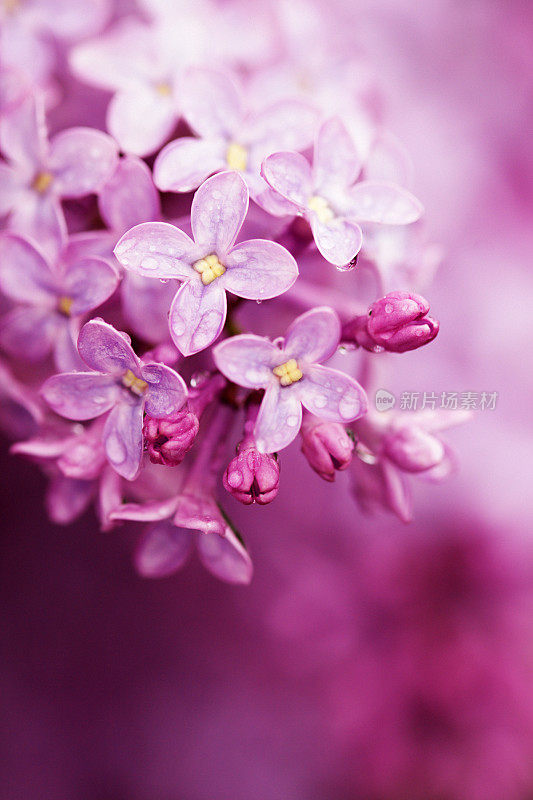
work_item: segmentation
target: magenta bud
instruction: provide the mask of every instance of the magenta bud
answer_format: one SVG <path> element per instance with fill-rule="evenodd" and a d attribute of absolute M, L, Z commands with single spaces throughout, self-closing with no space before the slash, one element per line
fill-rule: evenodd
<path fill-rule="evenodd" d="M 269 504 L 278 494 L 280 469 L 276 456 L 272 454 L 265 454 L 258 452 L 253 441 L 248 445 L 240 445 L 237 454 L 228 465 L 223 477 L 223 484 L 226 490 L 238 500 L 244 504 L 248 505 L 255 502 L 262 505 Z"/>
<path fill-rule="evenodd" d="M 383 438 L 383 453 L 401 469 L 410 472 L 419 472 L 427 470 L 442 462 L 445 455 L 445 449 L 443 443 L 433 435 L 419 427 L 411 426 L 405 426 L 392 431 Z"/>
<path fill-rule="evenodd" d="M 335 478 L 335 471 L 345 469 L 350 465 L 354 448 L 354 442 L 342 424 L 333 422 L 321 421 L 306 415 L 301 428 L 302 444 L 302 452 L 313 469 L 325 480 L 333 482 Z"/>
<path fill-rule="evenodd" d="M 193 445 L 199 430 L 199 421 L 197 415 L 189 410 L 182 410 L 176 418 L 169 420 L 146 417 L 143 428 L 143 433 L 151 462 L 169 466 L 179 465 L 183 460 L 186 454 Z"/>
<path fill-rule="evenodd" d="M 391 352 L 403 352 L 415 349 L 433 340 L 437 335 L 439 328 L 439 323 L 431 318 L 426 316 L 430 308 L 429 304 L 422 296 L 403 291 L 396 291 L 388 294 L 370 306 L 367 324 L 367 332 L 371 339 L 378 345 Z"/>

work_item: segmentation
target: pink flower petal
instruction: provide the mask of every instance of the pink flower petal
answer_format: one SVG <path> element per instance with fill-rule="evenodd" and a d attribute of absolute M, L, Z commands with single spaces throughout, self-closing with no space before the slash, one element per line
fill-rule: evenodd
<path fill-rule="evenodd" d="M 86 366 L 79 354 L 77 347 L 77 341 L 79 334 L 79 320 L 74 319 L 60 318 L 54 331 L 53 344 L 53 353 L 55 366 L 58 372 L 67 372 L 86 371 Z"/>
<path fill-rule="evenodd" d="M 119 277 L 115 269 L 104 259 L 95 257 L 88 257 L 73 264 L 67 270 L 63 284 L 64 294 L 73 300 L 69 313 L 74 316 L 95 309 L 111 296 L 119 284 Z"/>
<path fill-rule="evenodd" d="M 154 185 L 150 170 L 142 160 L 133 156 L 126 156 L 119 161 L 113 173 L 104 184 L 100 191 L 98 202 L 100 213 L 107 226 L 119 233 L 125 232 L 139 223 L 158 219 L 161 215 L 161 205 L 159 195 Z"/>
<path fill-rule="evenodd" d="M 338 347 L 341 333 L 341 325 L 337 314 L 332 308 L 324 306 L 314 308 L 295 319 L 286 332 L 283 348 L 285 353 L 298 361 L 303 359 L 308 363 L 321 362 L 326 360 L 332 356 Z"/>
<path fill-rule="evenodd" d="M 347 266 L 360 251 L 362 244 L 362 232 L 357 224 L 346 219 L 336 218 L 328 223 L 321 222 L 315 212 L 310 213 L 310 223 L 317 248 L 327 261 L 338 266 Z"/>
<path fill-rule="evenodd" d="M 279 451 L 292 442 L 296 437 L 301 426 L 302 414 L 301 403 L 298 394 L 294 390 L 294 386 L 288 387 L 283 387 L 276 381 L 268 386 L 261 404 L 254 430 L 258 451 L 267 453 Z"/>
<path fill-rule="evenodd" d="M 66 130 L 56 135 L 51 141 L 49 158 L 47 166 L 54 174 L 53 188 L 63 197 L 75 198 L 96 192 L 111 175 L 116 167 L 118 159 L 118 149 L 116 143 L 106 134 L 95 129 L 79 127 Z"/>
<path fill-rule="evenodd" d="M 25 182 L 19 171 L 5 163 L 0 162 L 0 184 L 2 188 L 0 195 L 0 215 L 2 216 L 13 210 L 19 204 L 25 188 Z"/>
<path fill-rule="evenodd" d="M 198 134 L 207 138 L 221 137 L 226 138 L 232 137 L 238 131 L 243 115 L 242 102 L 239 91 L 232 81 L 225 73 L 207 69 L 193 68 L 188 71 L 184 78 L 180 94 L 181 107 L 183 115 L 192 129 Z"/>
<path fill-rule="evenodd" d="M 136 568 L 140 575 L 147 578 L 161 578 L 172 574 L 181 568 L 189 557 L 193 543 L 193 535 L 188 531 L 179 529 L 169 521 L 163 521 L 149 527 L 139 541 L 135 551 L 134 560 Z"/>
<path fill-rule="evenodd" d="M 252 160 L 257 160 L 258 164 L 267 156 L 280 151 L 299 151 L 304 150 L 312 144 L 316 125 L 319 117 L 317 110 L 306 101 L 290 99 L 277 102 L 253 117 L 246 125 L 246 140 L 252 143 Z"/>
<path fill-rule="evenodd" d="M 369 181 L 363 181 L 355 185 L 350 192 L 350 200 L 349 217 L 361 221 L 395 225 L 409 224 L 419 219 L 423 213 L 423 205 L 408 191 L 392 184 Z"/>
<path fill-rule="evenodd" d="M 301 401 L 305 408 L 315 415 L 327 421 L 343 423 L 356 419 L 367 411 L 367 399 L 364 391 L 357 381 L 344 373 L 330 368 L 315 364 L 304 372 L 304 377 L 295 386 Z"/>
<path fill-rule="evenodd" d="M 351 136 L 342 121 L 339 117 L 333 117 L 325 122 L 320 128 L 314 150 L 313 172 L 317 194 L 328 187 L 332 186 L 345 188 L 351 185 L 359 175 L 362 165 Z"/>
<path fill-rule="evenodd" d="M 176 526 L 199 532 L 203 535 L 215 535 L 221 537 L 225 535 L 226 523 L 214 498 L 206 492 L 201 491 L 197 493 L 185 492 L 179 496 L 175 514 L 173 520 Z"/>
<path fill-rule="evenodd" d="M 11 229 L 31 238 L 37 242 L 43 251 L 51 258 L 55 258 L 59 252 L 67 236 L 67 227 L 63 211 L 59 200 L 50 192 L 43 195 L 30 190 L 24 193 L 10 217 L 10 225 Z"/>
<path fill-rule="evenodd" d="M 53 376 L 46 381 L 40 392 L 48 404 L 56 413 L 69 419 L 78 420 L 87 420 L 99 416 L 112 408 L 118 397 L 118 387 L 111 376 L 92 373 L 72 372 Z"/>
<path fill-rule="evenodd" d="M 31 180 L 31 170 L 42 168 L 47 156 L 48 147 L 44 103 L 41 96 L 30 95 L 21 104 L 2 120 L 0 127 L 0 140 L 2 152 L 8 159 L 29 172 L 28 176 Z"/>
<path fill-rule="evenodd" d="M 110 102 L 107 113 L 107 128 L 120 145 L 123 151 L 140 156 L 146 156 L 158 150 L 171 134 L 176 123 L 178 116 L 173 95 L 163 95 L 156 87 L 139 85 L 129 90 L 118 92 Z"/>
<path fill-rule="evenodd" d="M 154 182 L 161 191 L 187 192 L 195 189 L 212 174 L 226 168 L 225 152 L 228 144 L 222 139 L 207 139 L 203 140 L 190 137 L 183 137 L 172 142 L 165 146 L 158 155 L 154 164 Z"/>
<path fill-rule="evenodd" d="M 253 575 L 253 567 L 251 559 L 246 550 L 232 530 L 228 527 L 224 537 L 217 536 L 212 534 L 198 537 L 196 542 L 199 557 L 205 568 L 218 578 L 229 583 L 240 584 L 249 584 Z"/>
<path fill-rule="evenodd" d="M 229 338 L 214 347 L 213 356 L 216 366 L 228 379 L 241 386 L 255 389 L 264 388 L 273 378 L 272 368 L 279 363 L 279 350 L 266 338 L 250 334 L 245 334 Z"/>
<path fill-rule="evenodd" d="M 98 509 L 98 516 L 100 521 L 101 531 L 109 531 L 115 524 L 110 517 L 111 513 L 121 504 L 122 496 L 122 479 L 110 466 L 105 466 L 101 474 L 99 481 L 97 503 Z"/>
<path fill-rule="evenodd" d="M 168 519 L 175 513 L 178 498 L 174 496 L 168 499 L 137 504 L 137 503 L 122 504 L 111 512 L 110 516 L 112 520 L 150 521 L 160 521 Z"/>
<path fill-rule="evenodd" d="M 0 321 L 0 346 L 8 353 L 25 361 L 40 361 L 50 353 L 56 330 L 57 319 L 52 315 L 48 309 L 37 307 L 20 306 L 13 309 L 2 317 Z"/>
<path fill-rule="evenodd" d="M 61 475 L 51 482 L 45 499 L 46 509 L 51 520 L 57 524 L 68 525 L 78 518 L 88 507 L 96 488 L 95 482 L 74 479 Z"/>
<path fill-rule="evenodd" d="M 103 434 L 103 441 L 108 461 L 117 473 L 128 480 L 133 480 L 140 470 L 142 458 L 142 444 L 143 404 L 140 398 L 138 402 L 121 402 L 112 409 L 106 421 Z"/>
<path fill-rule="evenodd" d="M 140 376 L 140 363 L 131 346 L 124 336 L 103 320 L 93 319 L 86 323 L 80 333 L 78 340 L 78 347 L 80 355 L 89 367 L 99 372 L 110 373 L 116 376 L 122 374 L 129 370 Z"/>
<path fill-rule="evenodd" d="M 70 40 L 91 36 L 99 32 L 109 17 L 111 6 L 107 0 L 84 0 L 83 7 L 83 13 L 80 13 L 79 7 L 70 0 L 48 0 L 41 4 L 34 4 L 33 8 L 34 14 L 33 21 L 56 36 Z"/>
<path fill-rule="evenodd" d="M 218 284 L 218 279 L 205 287 L 199 278 L 183 284 L 177 293 L 171 306 L 169 317 L 169 326 L 172 339 L 182 354 L 188 356 L 205 349 L 218 337 L 224 325 L 227 311 L 226 295 L 223 287 Z"/>
<path fill-rule="evenodd" d="M 196 274 L 191 267 L 191 263 L 200 255 L 193 241 L 182 231 L 170 223 L 158 222 L 148 222 L 137 225 L 127 232 L 119 241 L 114 250 L 115 257 L 124 268 L 142 276 L 152 278 L 185 280 Z"/>
<path fill-rule="evenodd" d="M 411 522 L 413 517 L 412 510 L 412 501 L 409 486 L 405 478 L 397 468 L 385 459 L 381 463 L 381 468 L 383 477 L 386 503 L 389 509 L 401 520 L 406 523 Z"/>
<path fill-rule="evenodd" d="M 142 367 L 142 378 L 150 384 L 146 396 L 145 407 L 146 413 L 155 418 L 165 418 L 178 412 L 183 405 L 187 397 L 187 387 L 182 377 L 168 366 L 161 364 L 149 364 Z"/>
<path fill-rule="evenodd" d="M 5 232 L 0 238 L 0 290 L 8 297 L 16 301 L 53 307 L 57 296 L 57 285 L 48 262 L 41 252 L 28 241 L 19 235 Z"/>
<path fill-rule="evenodd" d="M 298 277 L 298 266 L 292 255 L 278 243 L 266 240 L 257 239 L 240 243 L 235 246 L 226 257 L 225 264 L 227 270 L 221 279 L 225 288 L 237 296 L 249 299 L 270 299 L 283 293 L 291 287 Z"/>
<path fill-rule="evenodd" d="M 137 275 L 133 273 L 126 273 L 121 284 L 121 297 L 122 311 L 127 322 L 133 333 L 151 344 L 158 344 L 169 339 L 168 316 L 169 309 L 178 287 L 176 281 L 169 281 L 165 283 Z"/>
<path fill-rule="evenodd" d="M 248 209 L 249 193 L 245 182 L 238 172 L 228 171 L 215 175 L 204 182 L 196 192 L 193 199 L 191 211 L 191 220 L 193 236 L 197 245 L 205 251 L 205 255 L 215 253 L 223 257 L 232 247 L 244 221 Z"/>
<path fill-rule="evenodd" d="M 30 456 L 39 459 L 54 459 L 60 457 L 65 448 L 68 438 L 64 437 L 60 438 L 55 438 L 43 435 L 40 435 L 22 442 L 17 442 L 11 446 L 10 453 Z"/>
<path fill-rule="evenodd" d="M 283 197 L 295 205 L 295 212 L 306 207 L 313 190 L 311 167 L 303 155 L 293 152 L 279 152 L 267 157 L 263 162 L 261 169 L 261 174 L 270 186 Z"/>

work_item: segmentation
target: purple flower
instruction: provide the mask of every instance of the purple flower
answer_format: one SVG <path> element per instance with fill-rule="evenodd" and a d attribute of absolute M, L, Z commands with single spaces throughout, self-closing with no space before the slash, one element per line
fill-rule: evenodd
<path fill-rule="evenodd" d="M 237 172 L 224 172 L 210 178 L 197 191 L 192 202 L 191 219 L 194 241 L 185 233 L 169 223 L 147 223 L 136 226 L 122 237 L 113 252 L 124 268 L 137 274 L 162 280 L 177 279 L 183 282 L 172 303 L 169 317 L 170 333 L 175 344 L 184 355 L 191 355 L 209 346 L 220 334 L 226 319 L 226 290 L 245 299 L 269 299 L 287 291 L 297 278 L 298 270 L 295 260 L 287 250 L 275 242 L 257 239 L 234 244 L 247 212 L 249 199 L 248 190 L 242 177 Z"/>
<path fill-rule="evenodd" d="M 427 316 L 430 306 L 422 296 L 404 291 L 396 291 L 388 294 L 371 305 L 367 315 L 356 317 L 344 326 L 341 339 L 354 343 L 371 351 L 378 349 L 399 353 L 413 350 L 430 342 L 437 336 L 439 329 L 439 322 Z"/>
<path fill-rule="evenodd" d="M 266 389 L 254 431 L 259 452 L 274 452 L 287 446 L 297 435 L 302 421 L 302 405 L 312 413 L 328 421 L 345 422 L 355 419 L 365 413 L 367 406 L 366 393 L 355 380 L 341 372 L 324 366 L 320 363 L 331 357 L 338 346 L 340 334 L 340 320 L 332 308 L 323 307 L 313 309 L 297 318 L 288 329 L 285 338 L 274 343 L 263 337 L 246 334 L 232 337 L 216 346 L 213 354 L 217 367 L 230 380 L 239 385 L 253 389 Z"/>
<path fill-rule="evenodd" d="M 97 191 L 113 171 L 118 159 L 117 145 L 106 133 L 90 128 L 77 127 L 61 131 L 48 142 L 44 117 L 44 110 L 41 98 L 29 98 L 0 122 L 0 146 L 9 163 L 0 163 L 0 180 L 3 186 L 0 214 L 10 213 L 10 227 L 26 236 L 31 236 L 41 244 L 57 249 L 66 233 L 66 225 L 60 202 L 62 198 L 77 198 Z"/>
<path fill-rule="evenodd" d="M 176 466 L 180 464 L 194 443 L 199 430 L 199 419 L 192 411 L 186 409 L 179 412 L 176 418 L 166 420 L 146 417 L 143 429 L 143 433 L 151 463 L 171 466 Z"/>
<path fill-rule="evenodd" d="M 310 224 L 317 247 L 326 260 L 341 267 L 350 263 L 358 253 L 362 245 L 362 232 L 358 223 L 370 222 L 391 225 L 403 225 L 414 222 L 422 215 L 422 206 L 410 193 L 394 184 L 380 181 L 356 181 L 361 171 L 361 164 L 351 137 L 340 119 L 334 116 L 320 127 L 314 150 L 313 168 L 304 156 L 294 152 L 278 152 L 267 157 L 263 163 L 261 173 L 269 185 L 283 200 L 285 213 L 303 215 Z"/>
<path fill-rule="evenodd" d="M 16 234 L 4 233 L 0 238 L 0 291 L 18 305 L 0 320 L 0 345 L 11 355 L 33 361 L 43 359 L 52 349 L 57 368 L 61 370 L 77 369 L 79 364 L 75 343 L 79 330 L 79 321 L 84 314 L 95 309 L 113 294 L 119 282 L 117 271 L 103 258 L 83 255 L 83 251 L 73 242 L 66 243 L 58 259 L 53 263 L 30 242 Z"/>
<path fill-rule="evenodd" d="M 335 481 L 335 472 L 345 470 L 351 463 L 354 446 L 354 442 L 342 424 L 323 420 L 310 414 L 304 414 L 301 430 L 302 442 L 302 452 L 310 465 L 324 480 L 331 482 Z"/>
<path fill-rule="evenodd" d="M 126 335 L 120 333 L 104 321 L 95 319 L 83 326 L 78 341 L 78 348 L 81 359 L 94 371 L 67 373 L 53 376 L 46 381 L 41 390 L 44 398 L 55 412 L 69 419 L 82 420 L 92 419 L 109 411 L 103 431 L 104 446 L 108 460 L 118 473 L 129 480 L 133 480 L 141 467 L 143 414 L 145 409 L 150 416 L 159 418 L 170 417 L 178 411 L 186 400 L 187 392 L 183 379 L 169 367 L 161 364 L 142 364 L 135 354 Z"/>
<path fill-rule="evenodd" d="M 162 191 L 186 192 L 195 189 L 213 173 L 230 169 L 240 171 L 247 182 L 252 199 L 260 202 L 262 195 L 271 194 L 260 176 L 261 163 L 268 155 L 282 149 L 303 150 L 311 145 L 318 116 L 316 110 L 307 103 L 297 100 L 280 101 L 253 115 L 246 113 L 244 99 L 230 78 L 223 73 L 212 70 L 195 68 L 189 71 L 184 79 L 181 94 L 181 107 L 184 118 L 199 138 L 182 137 L 165 146 L 154 163 L 154 181 Z"/>

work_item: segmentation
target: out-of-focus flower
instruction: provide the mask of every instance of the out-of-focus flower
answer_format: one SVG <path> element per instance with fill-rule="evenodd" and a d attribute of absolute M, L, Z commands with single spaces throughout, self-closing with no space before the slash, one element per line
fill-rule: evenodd
<path fill-rule="evenodd" d="M 326 421 L 309 413 L 304 413 L 300 432 L 302 439 L 302 452 L 310 465 L 323 479 L 331 482 L 335 480 L 335 472 L 347 469 L 351 462 L 354 448 L 354 442 L 343 425 L 337 422 Z"/>
<path fill-rule="evenodd" d="M 296 280 L 298 273 L 297 264 L 289 252 L 276 242 L 257 239 L 234 244 L 247 212 L 249 197 L 245 182 L 237 172 L 231 171 L 218 174 L 209 179 L 197 190 L 192 203 L 191 219 L 194 242 L 186 233 L 167 223 L 146 223 L 135 227 L 123 236 L 115 248 L 115 255 L 124 268 L 142 276 L 163 280 L 176 279 L 184 281 L 172 303 L 169 317 L 170 333 L 178 349 L 186 356 L 207 348 L 218 336 L 224 325 L 227 307 L 226 290 L 239 297 L 258 300 L 269 299 L 286 291 Z"/>
<path fill-rule="evenodd" d="M 230 380 L 239 385 L 253 389 L 266 389 L 254 430 L 259 452 L 274 452 L 287 446 L 297 435 L 302 421 L 302 407 L 328 421 L 345 422 L 355 419 L 365 413 L 367 406 L 366 394 L 356 380 L 341 372 L 320 364 L 331 357 L 337 348 L 340 336 L 340 320 L 332 308 L 323 307 L 314 309 L 298 317 L 288 329 L 284 338 L 273 343 L 266 338 L 247 334 L 232 337 L 216 346 L 213 355 L 218 368 Z"/>
<path fill-rule="evenodd" d="M 304 155 L 292 152 L 279 152 L 268 156 L 263 163 L 261 173 L 273 190 L 279 194 L 283 201 L 280 212 L 304 215 L 310 224 L 317 247 L 326 260 L 340 267 L 345 267 L 355 258 L 362 246 L 362 233 L 358 223 L 370 222 L 391 225 L 404 225 L 416 221 L 422 214 L 422 206 L 414 196 L 394 184 L 379 181 L 357 180 L 362 166 L 351 137 L 340 119 L 335 117 L 322 124 L 317 137 L 312 168 Z"/>
<path fill-rule="evenodd" d="M 297 100 L 279 101 L 256 114 L 248 114 L 244 98 L 230 78 L 223 73 L 205 69 L 193 69 L 184 78 L 181 94 L 182 115 L 199 138 L 183 137 L 168 144 L 157 157 L 154 167 L 154 181 L 162 191 L 186 192 L 195 189 L 213 173 L 230 169 L 239 171 L 246 181 L 253 199 L 261 203 L 261 196 L 270 192 L 260 175 L 261 162 L 270 154 L 280 150 L 305 150 L 312 142 L 318 114 L 310 104 Z"/>
<path fill-rule="evenodd" d="M 129 480 L 134 479 L 141 467 L 143 414 L 145 408 L 149 415 L 158 418 L 171 417 L 181 408 L 188 394 L 182 377 L 164 364 L 142 364 L 132 349 L 128 338 L 103 321 L 92 320 L 82 327 L 78 341 L 79 354 L 85 363 L 94 371 L 66 373 L 50 377 L 43 386 L 42 394 L 53 410 L 62 416 L 76 420 L 92 419 L 110 411 L 103 430 L 103 441 L 108 460 L 118 473 Z"/>
<path fill-rule="evenodd" d="M 11 438 L 25 438 L 34 434 L 43 421 L 44 415 L 41 407 L 40 398 L 32 391 L 17 380 L 7 365 L 0 360 L 0 427 L 5 435 Z"/>
<path fill-rule="evenodd" d="M 439 329 L 439 322 L 428 316 L 430 305 L 422 296 L 404 291 L 396 291 L 388 294 L 371 305 L 367 315 L 358 316 L 343 326 L 342 340 L 362 347 L 370 351 L 382 350 L 399 353 L 416 349 L 432 341 L 437 336 Z"/>
<path fill-rule="evenodd" d="M 66 243 L 55 265 L 29 241 L 15 234 L 5 233 L 0 236 L 0 289 L 5 296 L 17 303 L 16 307 L 0 320 L 0 344 L 9 354 L 28 360 L 41 360 L 53 350 L 56 366 L 60 370 L 79 369 L 80 363 L 75 344 L 79 331 L 80 321 L 84 314 L 94 310 L 113 294 L 119 282 L 117 271 L 106 261 L 99 257 L 78 255 L 75 244 Z"/>

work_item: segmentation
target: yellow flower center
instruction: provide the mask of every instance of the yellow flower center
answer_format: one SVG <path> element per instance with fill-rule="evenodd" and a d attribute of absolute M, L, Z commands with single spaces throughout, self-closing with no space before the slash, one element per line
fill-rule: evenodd
<path fill-rule="evenodd" d="M 282 386 L 288 386 L 300 380 L 303 376 L 303 374 L 299 368 L 296 359 L 290 359 L 290 360 L 274 368 L 273 373 L 278 377 L 279 381 Z"/>
<path fill-rule="evenodd" d="M 246 169 L 248 160 L 248 154 L 246 148 L 236 142 L 232 142 L 228 147 L 226 154 L 226 161 L 229 168 L 239 171 L 243 171 Z"/>
<path fill-rule="evenodd" d="M 172 94 L 172 89 L 171 85 L 165 82 L 161 82 L 156 84 L 155 88 L 158 93 L 162 96 L 167 97 Z"/>
<path fill-rule="evenodd" d="M 32 185 L 33 189 L 39 193 L 43 194 L 47 191 L 51 184 L 53 180 L 53 174 L 49 172 L 41 172 L 36 175 Z"/>
<path fill-rule="evenodd" d="M 138 396 L 142 396 L 146 391 L 148 387 L 148 383 L 135 375 L 129 368 L 122 378 L 122 382 L 125 387 L 129 389 L 134 394 Z"/>
<path fill-rule="evenodd" d="M 58 301 L 58 311 L 66 316 L 70 316 L 71 308 L 73 303 L 73 299 L 67 296 L 61 296 Z"/>
<path fill-rule="evenodd" d="M 193 268 L 200 274 L 202 282 L 205 285 L 212 283 L 215 279 L 221 276 L 225 273 L 226 269 L 221 263 L 215 254 L 211 254 L 193 264 Z"/>
<path fill-rule="evenodd" d="M 320 222 L 325 223 L 331 222 L 335 216 L 333 211 L 329 205 L 327 200 L 321 196 L 315 195 L 308 200 L 308 208 L 316 213 Z"/>

